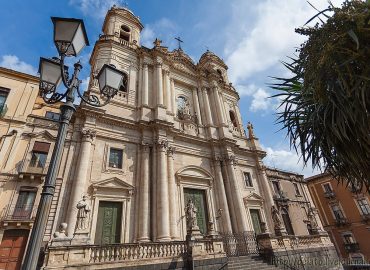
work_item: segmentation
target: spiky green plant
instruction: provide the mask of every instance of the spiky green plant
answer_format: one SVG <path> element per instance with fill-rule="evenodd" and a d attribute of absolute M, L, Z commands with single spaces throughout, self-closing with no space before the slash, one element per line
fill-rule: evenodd
<path fill-rule="evenodd" d="M 282 112 L 278 114 L 277 122 L 282 124 L 287 133 L 290 143 L 301 156 L 305 165 L 311 162 L 313 167 L 318 167 L 330 173 L 341 182 L 348 184 L 359 184 L 370 190 L 370 119 L 369 115 L 370 103 L 370 1 L 365 2 L 353 0 L 344 2 L 341 7 L 337 8 L 330 4 L 330 7 L 309 20 L 310 22 L 319 15 L 326 15 L 326 22 L 322 21 L 313 27 L 306 26 L 295 30 L 298 34 L 307 36 L 307 40 L 297 49 L 298 55 L 287 62 L 283 62 L 293 75 L 289 78 L 275 78 L 278 81 L 270 86 L 279 92 L 273 97 L 280 97 Z"/>

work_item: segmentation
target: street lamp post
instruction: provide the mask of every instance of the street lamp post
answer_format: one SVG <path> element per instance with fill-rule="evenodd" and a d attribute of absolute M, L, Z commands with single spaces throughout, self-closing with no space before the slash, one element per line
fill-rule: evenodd
<path fill-rule="evenodd" d="M 54 27 L 54 42 L 60 56 L 52 59 L 40 58 L 39 72 L 40 74 L 40 94 L 46 102 L 50 104 L 65 101 L 60 108 L 61 114 L 58 132 L 56 141 L 42 191 L 39 205 L 22 267 L 23 270 L 35 270 L 37 265 L 38 259 L 52 200 L 55 189 L 55 184 L 60 165 L 67 132 L 70 121 L 76 109 L 73 103 L 77 94 L 83 102 L 93 106 L 100 107 L 106 105 L 117 94 L 118 89 L 127 87 L 127 74 L 117 70 L 114 66 L 105 64 L 101 69 L 97 77 L 100 91 L 100 98 L 92 93 L 88 95 L 81 92 L 79 88 L 81 81 L 77 78 L 82 67 L 80 62 L 75 63 L 73 75 L 69 79 L 68 68 L 64 64 L 64 57 L 77 56 L 84 47 L 89 45 L 83 21 L 79 19 L 61 18 L 51 17 Z M 67 90 L 61 93 L 56 90 L 62 81 Z"/>

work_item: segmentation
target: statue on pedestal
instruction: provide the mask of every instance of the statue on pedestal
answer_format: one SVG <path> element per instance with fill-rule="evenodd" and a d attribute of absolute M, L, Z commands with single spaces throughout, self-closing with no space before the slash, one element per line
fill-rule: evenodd
<path fill-rule="evenodd" d="M 193 202 L 190 198 L 185 208 L 187 224 L 188 230 L 198 229 L 197 222 L 197 213 L 198 211 Z"/>
<path fill-rule="evenodd" d="M 285 228 L 284 228 L 282 220 L 279 209 L 274 205 L 273 205 L 271 209 L 272 221 L 273 219 L 275 234 L 279 236 L 287 234 L 286 233 Z"/>
<path fill-rule="evenodd" d="M 85 200 L 87 200 L 87 196 L 84 195 L 82 199 L 82 200 L 79 201 L 76 206 L 78 210 L 77 216 L 77 220 L 76 231 L 84 230 L 88 229 L 89 219 L 89 213 L 91 210 L 89 203 Z"/>

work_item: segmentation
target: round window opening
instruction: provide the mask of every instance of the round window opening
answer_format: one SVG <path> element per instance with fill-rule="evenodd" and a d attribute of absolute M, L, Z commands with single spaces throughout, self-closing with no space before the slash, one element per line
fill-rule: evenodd
<path fill-rule="evenodd" d="M 123 26 L 122 24 L 121 29 L 126 32 L 130 32 L 130 28 L 128 26 L 124 25 Z"/>

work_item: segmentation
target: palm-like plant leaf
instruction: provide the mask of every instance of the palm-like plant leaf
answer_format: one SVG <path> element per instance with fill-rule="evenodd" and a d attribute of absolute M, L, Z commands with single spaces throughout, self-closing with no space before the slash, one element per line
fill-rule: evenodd
<path fill-rule="evenodd" d="M 286 130 L 291 144 L 297 152 L 301 154 L 304 164 L 311 162 L 313 167 L 319 167 L 333 174 L 340 182 L 353 183 L 361 183 L 370 191 L 370 65 L 370 29 L 368 22 L 370 6 L 367 2 L 353 0 L 345 2 L 341 8 L 329 7 L 334 13 L 325 23 L 311 27 L 300 28 L 296 30 L 299 34 L 308 36 L 308 40 L 301 45 L 298 56 L 282 63 L 293 75 L 289 78 L 273 77 L 276 81 L 271 87 L 279 92 L 274 96 L 281 99 L 280 107 L 284 109 L 278 116 L 277 122 Z M 317 15 L 325 14 L 324 10 Z"/>

